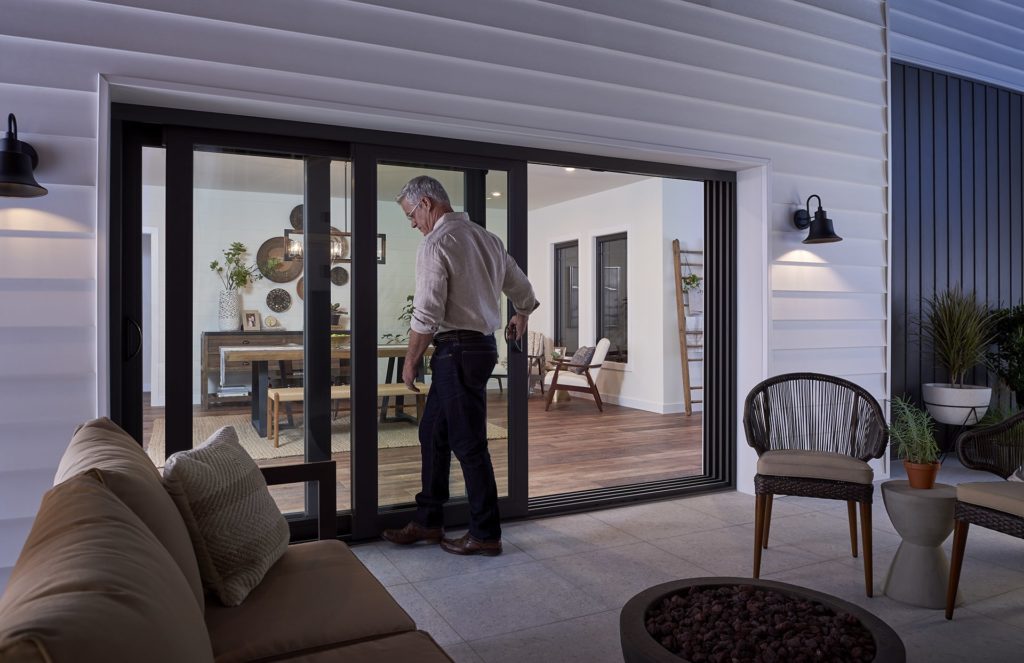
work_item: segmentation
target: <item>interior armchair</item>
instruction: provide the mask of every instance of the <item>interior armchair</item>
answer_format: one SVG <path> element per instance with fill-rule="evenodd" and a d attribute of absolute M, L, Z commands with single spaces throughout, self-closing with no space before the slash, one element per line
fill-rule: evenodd
<path fill-rule="evenodd" d="M 555 393 L 557 390 L 587 393 L 592 395 L 599 410 L 603 412 L 603 404 L 597 387 L 596 382 L 610 345 L 610 341 L 606 338 L 601 338 L 597 344 L 592 358 L 588 364 L 574 364 L 571 359 L 561 359 L 556 362 L 554 371 L 549 371 L 545 376 L 543 382 L 548 388 L 545 411 L 549 409 Z"/>
<path fill-rule="evenodd" d="M 955 525 L 945 616 L 952 620 L 969 527 L 973 524 L 1024 539 L 1024 482 L 1012 480 L 963 483 L 958 485 L 954 513 Z M 1024 464 L 1024 411 L 1006 420 L 992 426 L 967 431 L 958 437 L 956 447 L 959 459 L 965 468 L 990 472 L 1005 480 L 1017 473 Z"/>
<path fill-rule="evenodd" d="M 532 331 L 527 331 L 527 354 L 529 378 L 532 384 L 534 367 L 536 367 L 538 376 L 540 379 L 541 393 L 544 394 L 544 375 L 546 364 L 545 338 L 542 332 Z"/>
<path fill-rule="evenodd" d="M 748 443 L 759 455 L 755 480 L 755 523 L 753 577 L 759 578 L 762 549 L 768 546 L 773 495 L 779 494 L 847 501 L 852 556 L 857 557 L 856 505 L 860 507 L 866 595 L 873 595 L 871 512 L 874 473 L 866 461 L 883 456 L 888 440 L 888 429 L 880 406 L 865 389 L 841 378 L 812 373 L 794 373 L 773 377 L 755 386 L 746 399 L 744 409 L 744 427 Z"/>

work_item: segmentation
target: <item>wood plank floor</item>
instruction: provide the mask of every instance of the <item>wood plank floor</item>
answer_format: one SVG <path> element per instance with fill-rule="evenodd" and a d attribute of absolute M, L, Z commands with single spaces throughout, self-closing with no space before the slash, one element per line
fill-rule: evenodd
<path fill-rule="evenodd" d="M 701 413 L 664 415 L 607 404 L 602 414 L 590 400 L 575 398 L 565 403 L 554 403 L 548 412 L 544 412 L 544 400 L 538 393 L 528 400 L 529 432 L 529 495 L 535 497 L 693 475 L 702 472 L 702 422 Z M 413 503 L 420 481 L 420 455 L 418 446 L 379 450 L 379 499 L 382 506 Z M 344 452 L 331 455 L 338 465 L 338 509 L 343 512 L 351 506 L 351 476 L 350 453 Z M 508 449 L 504 440 L 492 440 L 490 449 L 500 495 L 507 494 Z M 283 512 L 300 511 L 304 508 L 302 486 L 272 486 L 271 491 Z M 506 400 L 493 393 L 489 410 L 490 422 L 507 428 Z M 150 438 L 153 420 L 164 415 L 163 408 L 150 408 L 147 395 L 144 406 L 144 441 Z M 196 417 L 215 416 L 248 412 L 248 407 L 216 407 L 206 412 L 197 406 L 193 412 Z M 451 491 L 453 499 L 465 493 L 458 462 L 453 457 Z M 257 461 L 262 466 L 296 463 L 297 457 Z"/>

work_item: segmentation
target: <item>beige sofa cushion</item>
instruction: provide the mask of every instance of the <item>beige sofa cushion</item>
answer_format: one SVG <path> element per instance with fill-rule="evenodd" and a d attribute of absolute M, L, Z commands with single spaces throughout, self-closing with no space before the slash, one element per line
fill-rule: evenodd
<path fill-rule="evenodd" d="M 957 499 L 964 502 L 1018 516 L 1024 517 L 1024 483 L 1014 482 L 976 482 L 974 483 L 962 483 L 957 486 Z"/>
<path fill-rule="evenodd" d="M 207 606 L 206 620 L 217 662 L 244 661 L 270 659 L 285 653 L 330 648 L 346 642 L 415 630 L 415 624 L 380 583 L 341 541 L 327 540 L 291 545 L 283 556 L 270 570 L 241 606 L 228 608 L 211 601 Z M 380 659 L 385 660 L 418 660 L 414 659 Z"/>
<path fill-rule="evenodd" d="M 198 605 L 203 609 L 205 602 L 198 565 L 188 531 L 178 509 L 163 487 L 160 474 L 137 442 L 108 418 L 104 417 L 87 422 L 76 431 L 60 462 L 54 482 L 60 483 L 89 469 L 96 468 L 102 471 L 104 484 L 146 524 L 175 561 L 192 589 Z"/>
<path fill-rule="evenodd" d="M 0 651 L 14 660 L 58 662 L 71 661 L 144 661 L 148 663 L 212 662 L 212 652 L 201 612 L 188 585 L 171 556 L 139 518 L 104 485 L 98 471 L 90 471 L 59 484 L 46 493 L 0 603 Z M 31 657 L 33 646 L 41 654 L 36 660 Z"/>
<path fill-rule="evenodd" d="M 386 661 L 405 661 L 419 663 L 451 663 L 452 659 L 443 650 L 428 634 L 422 631 L 415 631 L 352 644 L 286 659 L 290 663 L 380 663 Z"/>
<path fill-rule="evenodd" d="M 763 475 L 814 478 L 865 484 L 870 484 L 873 480 L 873 471 L 866 462 L 843 454 L 800 450 L 775 450 L 765 452 L 758 458 L 757 473 Z"/>
<path fill-rule="evenodd" d="M 225 605 L 234 606 L 241 604 L 252 589 L 259 584 L 267 570 L 283 555 L 288 546 L 290 535 L 288 524 L 271 495 L 261 471 L 239 442 L 233 427 L 223 427 L 199 447 L 176 453 L 168 458 L 164 468 L 165 487 L 178 507 L 189 531 L 203 582 Z"/>

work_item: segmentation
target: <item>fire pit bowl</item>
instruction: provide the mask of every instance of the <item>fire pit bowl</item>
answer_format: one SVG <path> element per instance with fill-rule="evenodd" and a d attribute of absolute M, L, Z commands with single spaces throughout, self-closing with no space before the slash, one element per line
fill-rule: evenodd
<path fill-rule="evenodd" d="M 855 605 L 824 593 L 780 582 L 739 577 L 704 577 L 673 581 L 652 587 L 631 598 L 620 612 L 620 637 L 625 663 L 678 663 L 696 660 L 710 661 L 754 660 L 755 654 L 767 662 L 791 663 L 797 661 L 872 661 L 876 663 L 905 663 L 906 657 L 904 645 L 894 630 L 874 615 Z M 657 635 L 648 632 L 649 622 Z"/>

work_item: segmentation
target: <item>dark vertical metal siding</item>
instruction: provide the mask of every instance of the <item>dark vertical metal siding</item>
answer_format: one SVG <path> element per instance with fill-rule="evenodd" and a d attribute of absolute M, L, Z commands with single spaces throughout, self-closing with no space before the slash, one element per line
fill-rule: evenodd
<path fill-rule="evenodd" d="M 920 386 L 923 382 L 947 380 L 915 334 L 923 300 L 944 289 L 960 284 L 994 307 L 1021 303 L 1024 295 L 1024 215 L 1022 211 L 1022 151 L 1022 99 L 1024 95 L 985 84 L 904 64 L 892 63 L 892 95 L 893 223 L 892 294 L 893 346 L 892 394 L 909 395 L 920 402 Z M 976 384 L 994 384 L 994 378 L 978 367 L 972 379 Z"/>

